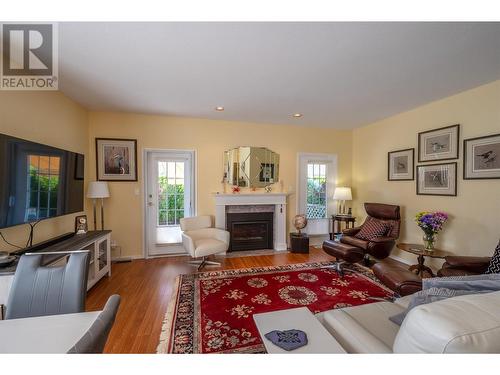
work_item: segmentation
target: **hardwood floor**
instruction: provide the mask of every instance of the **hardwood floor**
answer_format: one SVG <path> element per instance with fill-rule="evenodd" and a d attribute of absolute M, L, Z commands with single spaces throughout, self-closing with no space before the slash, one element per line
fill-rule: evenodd
<path fill-rule="evenodd" d="M 111 332 L 105 349 L 105 353 L 155 353 L 158 343 L 163 319 L 172 294 L 172 290 L 176 276 L 195 272 L 196 268 L 187 264 L 188 257 L 168 257 L 143 260 L 136 260 L 126 263 L 113 263 L 112 268 L 112 277 L 104 278 L 88 292 L 86 307 L 88 311 L 101 310 L 109 296 L 116 294 L 121 295 L 121 305 L 113 328 Z M 320 249 L 311 247 L 310 254 L 279 253 L 271 255 L 250 256 L 224 259 L 221 267 L 208 267 L 209 270 L 231 269 L 278 265 L 307 262 L 316 262 L 333 260 Z"/>

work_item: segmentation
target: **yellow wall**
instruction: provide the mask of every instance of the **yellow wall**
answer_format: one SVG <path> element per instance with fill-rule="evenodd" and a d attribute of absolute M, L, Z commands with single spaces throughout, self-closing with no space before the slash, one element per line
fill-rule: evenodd
<path fill-rule="evenodd" d="M 88 115 L 86 110 L 59 92 L 0 91 L 0 132 L 9 135 L 85 154 L 88 152 Z M 74 214 L 43 221 L 36 226 L 34 242 L 38 242 L 74 230 Z M 14 227 L 0 230 L 10 242 L 20 245 L 25 245 L 29 232 L 29 225 L 21 225 Z M 13 248 L 0 241 L 0 250 L 13 251 Z M 88 170 L 88 163 L 85 168 Z"/>
<path fill-rule="evenodd" d="M 339 174 L 337 184 L 353 186 L 355 213 L 363 220 L 362 202 L 371 201 L 401 204 L 403 215 L 402 241 L 420 242 L 422 234 L 413 221 L 415 213 L 422 210 L 444 210 L 452 215 L 438 241 L 439 246 L 461 254 L 489 255 L 500 236 L 500 197 L 500 180 L 462 180 L 462 143 L 458 171 L 458 197 L 416 196 L 415 181 L 403 182 L 387 182 L 387 151 L 417 146 L 417 132 L 457 123 L 461 123 L 461 139 L 500 132 L 500 80 L 454 96 L 446 98 L 352 131 L 343 131 L 293 126 L 258 124 L 124 113 L 88 112 L 59 92 L 0 92 L 0 132 L 86 154 L 86 181 L 95 180 L 95 137 L 129 138 L 138 139 L 139 182 L 110 182 L 111 198 L 106 201 L 106 224 L 113 232 L 113 237 L 122 247 L 122 255 L 141 256 L 143 249 L 143 203 L 142 156 L 143 148 L 174 149 L 194 149 L 197 153 L 198 169 L 197 174 L 198 214 L 214 214 L 214 203 L 210 193 L 221 189 L 223 151 L 241 145 L 264 146 L 280 154 L 280 179 L 284 180 L 285 189 L 296 189 L 297 152 L 336 153 L 339 157 Z M 73 230 L 74 214 L 41 222 L 37 228 L 35 242 Z M 28 237 L 27 225 L 1 230 L 10 241 L 20 244 Z M 293 194 L 289 200 L 289 221 L 295 214 L 296 198 Z M 414 262 L 414 257 L 396 250 L 393 254 Z M 13 249 L 0 242 L 0 251 Z M 87 209 L 90 223 L 92 219 L 91 211 Z"/>
<path fill-rule="evenodd" d="M 143 219 L 142 208 L 143 203 L 142 158 L 144 148 L 169 149 L 184 149 L 195 150 L 197 154 L 197 188 L 198 214 L 215 214 L 214 200 L 210 193 L 220 190 L 223 170 L 223 151 L 240 145 L 264 146 L 280 154 L 280 177 L 284 182 L 285 190 L 290 186 L 296 191 L 297 152 L 337 153 L 339 157 L 338 184 L 350 185 L 352 168 L 351 163 L 351 131 L 340 131 L 324 129 L 311 129 L 303 127 L 259 124 L 160 116 L 155 116 L 121 113 L 91 112 L 89 116 L 89 129 L 90 151 L 89 155 L 90 179 L 95 179 L 95 137 L 133 138 L 138 140 L 138 150 L 139 182 L 109 182 L 111 198 L 107 200 L 105 213 L 107 226 L 113 230 L 113 237 L 122 247 L 122 255 L 141 256 L 143 248 Z M 288 222 L 295 214 L 296 202 L 294 194 L 289 200 Z M 135 194 L 135 189 L 140 189 L 140 195 Z"/>
<path fill-rule="evenodd" d="M 438 238 L 437 247 L 449 250 L 458 254 L 491 255 L 500 237 L 500 180 L 462 180 L 463 139 L 500 133 L 500 81 L 491 83 L 426 105 L 355 130 L 353 134 L 353 190 L 356 211 L 360 217 L 365 214 L 361 204 L 368 201 L 398 204 L 402 206 L 403 224 L 400 241 L 422 243 L 422 233 L 413 220 L 415 213 L 424 210 L 441 210 L 451 214 L 451 218 Z M 416 196 L 416 181 L 387 181 L 387 152 L 407 148 L 414 148 L 417 160 L 417 132 L 460 123 L 460 158 L 458 162 L 458 197 Z M 394 254 L 415 263 L 415 256 L 395 250 Z"/>

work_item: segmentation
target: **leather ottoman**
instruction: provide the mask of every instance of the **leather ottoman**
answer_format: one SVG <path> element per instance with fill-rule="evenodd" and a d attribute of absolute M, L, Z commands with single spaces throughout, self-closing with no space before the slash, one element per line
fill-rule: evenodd
<path fill-rule="evenodd" d="M 422 286 L 421 278 L 412 272 L 404 268 L 398 266 L 381 263 L 377 263 L 371 268 L 377 278 L 386 286 L 392 290 L 400 296 L 404 296 L 412 294 L 421 290 Z"/>
<path fill-rule="evenodd" d="M 364 257 L 364 252 L 361 248 L 347 244 L 342 243 L 331 240 L 327 240 L 323 242 L 323 250 L 328 254 L 335 257 L 337 260 L 342 259 L 350 263 L 355 263 L 361 261 Z"/>

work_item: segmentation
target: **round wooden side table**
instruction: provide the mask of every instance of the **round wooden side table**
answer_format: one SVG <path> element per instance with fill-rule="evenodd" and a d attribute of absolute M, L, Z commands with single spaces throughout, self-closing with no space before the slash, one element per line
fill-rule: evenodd
<path fill-rule="evenodd" d="M 331 221 L 332 221 L 331 225 L 330 240 L 333 240 L 335 235 L 343 233 L 342 232 L 341 223 L 344 222 L 346 223 L 346 229 L 350 228 L 354 228 L 356 217 L 350 215 L 346 215 L 334 214 L 335 215 L 331 215 Z M 337 230 L 339 231 L 335 231 L 335 223 L 337 223 Z"/>
<path fill-rule="evenodd" d="M 401 250 L 417 255 L 418 264 L 413 265 L 409 267 L 409 271 L 413 272 L 422 277 L 433 277 L 434 274 L 430 268 L 424 265 L 425 257 L 443 259 L 447 256 L 454 255 L 453 253 L 444 250 L 436 249 L 430 251 L 425 249 L 423 245 L 418 244 L 398 243 L 397 246 Z M 425 276 L 426 273 L 430 276 Z"/>

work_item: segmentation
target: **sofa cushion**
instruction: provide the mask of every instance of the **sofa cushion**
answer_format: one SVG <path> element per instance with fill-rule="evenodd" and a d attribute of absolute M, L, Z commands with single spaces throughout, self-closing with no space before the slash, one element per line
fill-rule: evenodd
<path fill-rule="evenodd" d="M 357 238 L 362 240 L 369 241 L 375 238 L 383 236 L 387 233 L 389 229 L 388 225 L 384 222 L 380 220 L 375 219 L 371 219 L 366 221 L 361 228 L 361 230 L 354 236 Z"/>
<path fill-rule="evenodd" d="M 392 323 L 388 318 L 393 315 L 399 313 L 405 309 L 405 304 L 386 302 L 377 302 L 358 306 L 326 311 L 322 316 L 323 323 L 328 330 L 348 353 L 388 353 L 392 352 L 392 347 L 399 328 L 396 324 Z"/>
<path fill-rule="evenodd" d="M 500 240 L 491 259 L 488 268 L 485 273 L 488 274 L 495 274 L 500 273 Z"/>
<path fill-rule="evenodd" d="M 411 310 L 403 322 L 394 342 L 393 349 L 394 353 L 500 353 L 500 347 L 500 302 L 500 291 L 490 293 L 469 295 L 456 297 L 419 306 Z"/>
<path fill-rule="evenodd" d="M 400 313 L 390 317 L 389 319 L 394 323 L 400 326 L 409 312 L 414 308 L 421 305 L 438 301 L 458 296 L 477 293 L 486 293 L 490 291 L 459 290 L 455 289 L 440 288 L 432 287 L 434 288 L 425 289 L 413 294 L 408 308 Z"/>

